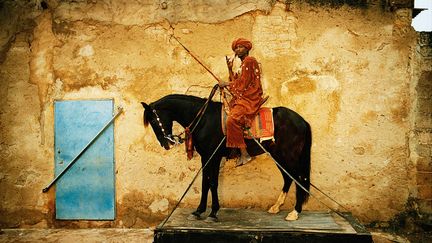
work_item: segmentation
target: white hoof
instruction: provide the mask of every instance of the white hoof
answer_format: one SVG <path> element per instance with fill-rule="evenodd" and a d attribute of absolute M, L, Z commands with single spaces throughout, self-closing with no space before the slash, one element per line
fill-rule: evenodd
<path fill-rule="evenodd" d="M 280 210 L 278 206 L 277 205 L 273 205 L 268 211 L 268 213 L 275 214 L 277 214 Z"/>
<path fill-rule="evenodd" d="M 207 217 L 204 221 L 207 223 L 214 223 L 218 222 L 218 219 L 214 217 Z"/>
<path fill-rule="evenodd" d="M 285 219 L 285 220 L 290 221 L 294 221 L 298 219 L 298 212 L 295 210 L 294 210 L 290 212 Z"/>
<path fill-rule="evenodd" d="M 199 216 L 192 214 L 190 214 L 187 218 L 187 220 L 192 221 L 200 220 L 203 219 Z"/>

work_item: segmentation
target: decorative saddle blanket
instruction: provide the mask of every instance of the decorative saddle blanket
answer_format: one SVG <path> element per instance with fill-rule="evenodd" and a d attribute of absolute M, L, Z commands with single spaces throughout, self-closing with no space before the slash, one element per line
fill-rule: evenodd
<path fill-rule="evenodd" d="M 255 117 L 251 123 L 250 132 L 254 138 L 258 138 L 262 141 L 267 140 L 274 139 L 274 123 L 273 119 L 272 108 L 264 107 L 260 108 Z M 222 111 L 222 129 L 224 134 L 226 135 L 226 128 L 227 114 L 223 108 Z M 244 130 L 244 138 L 251 139 L 247 130 Z"/>

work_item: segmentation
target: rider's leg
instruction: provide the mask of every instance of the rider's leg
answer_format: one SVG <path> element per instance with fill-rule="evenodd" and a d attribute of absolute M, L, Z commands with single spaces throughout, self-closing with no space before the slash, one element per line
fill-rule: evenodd
<path fill-rule="evenodd" d="M 243 131 L 242 126 L 244 126 L 245 122 L 244 112 L 242 106 L 235 106 L 230 110 L 230 114 L 227 119 L 227 147 L 240 148 L 241 155 L 236 164 L 236 166 L 242 165 L 250 161 L 252 159 L 249 155 L 246 150 L 246 146 L 243 135 Z"/>
<path fill-rule="evenodd" d="M 245 164 L 252 160 L 251 156 L 248 153 L 246 149 L 247 148 L 240 148 L 241 155 L 239 159 L 237 161 L 236 166 L 240 166 Z"/>

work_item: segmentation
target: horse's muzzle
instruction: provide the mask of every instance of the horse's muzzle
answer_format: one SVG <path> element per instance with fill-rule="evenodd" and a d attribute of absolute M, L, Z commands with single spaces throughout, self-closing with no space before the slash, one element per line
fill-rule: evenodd
<path fill-rule="evenodd" d="M 171 146 L 170 145 L 168 142 L 166 143 L 161 147 L 163 147 L 167 150 L 169 150 Z"/>
<path fill-rule="evenodd" d="M 171 139 L 166 139 L 164 143 L 160 145 L 163 147 L 167 150 L 168 150 L 176 143 L 170 140 Z"/>

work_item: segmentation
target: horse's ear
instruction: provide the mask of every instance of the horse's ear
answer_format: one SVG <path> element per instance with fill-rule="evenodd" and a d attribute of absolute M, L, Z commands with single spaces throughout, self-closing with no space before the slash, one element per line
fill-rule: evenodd
<path fill-rule="evenodd" d="M 144 109 L 150 110 L 150 106 L 144 102 L 141 102 L 142 106 L 143 104 Z"/>
<path fill-rule="evenodd" d="M 148 117 L 148 113 L 151 109 L 149 105 L 144 102 L 141 102 L 141 103 L 143 106 L 145 110 L 143 114 L 143 118 L 144 126 L 147 127 L 149 123 L 149 121 L 147 115 Z"/>

